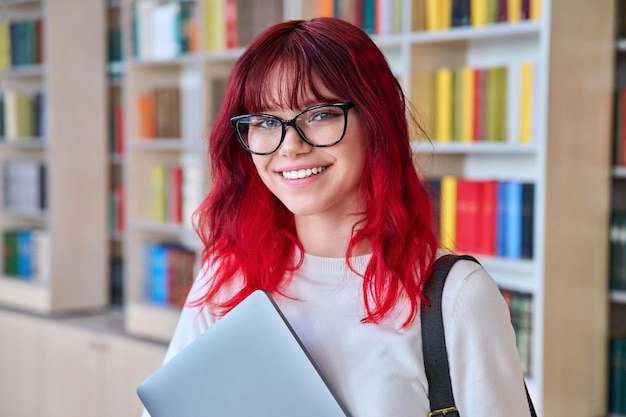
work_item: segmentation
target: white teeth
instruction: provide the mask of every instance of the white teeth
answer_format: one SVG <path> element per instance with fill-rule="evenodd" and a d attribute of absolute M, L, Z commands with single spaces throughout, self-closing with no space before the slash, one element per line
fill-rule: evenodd
<path fill-rule="evenodd" d="M 313 175 L 316 175 L 320 173 L 325 170 L 325 167 L 315 167 L 315 168 L 295 170 L 289 171 L 283 171 L 282 174 L 285 179 L 301 179 L 309 177 Z"/>

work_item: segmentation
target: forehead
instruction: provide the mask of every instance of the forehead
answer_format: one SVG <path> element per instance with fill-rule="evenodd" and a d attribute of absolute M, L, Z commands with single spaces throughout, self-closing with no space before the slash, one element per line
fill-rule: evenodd
<path fill-rule="evenodd" d="M 251 112 L 261 112 L 270 109 L 300 109 L 324 102 L 334 102 L 340 98 L 324 84 L 319 76 L 300 71 L 285 63 L 275 65 L 267 74 L 262 82 L 249 83 L 253 86 L 258 85 L 247 90 L 245 94 L 245 108 Z"/>

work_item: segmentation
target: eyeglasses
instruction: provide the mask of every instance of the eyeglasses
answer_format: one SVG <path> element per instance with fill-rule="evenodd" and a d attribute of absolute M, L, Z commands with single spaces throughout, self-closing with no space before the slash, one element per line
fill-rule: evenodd
<path fill-rule="evenodd" d="M 232 117 L 230 120 L 239 141 L 248 152 L 258 155 L 268 155 L 278 150 L 284 140 L 287 126 L 293 127 L 302 139 L 311 146 L 318 147 L 330 147 L 340 142 L 344 137 L 347 125 L 348 111 L 355 106 L 351 101 L 346 103 L 322 104 L 316 105 L 302 110 L 290 120 L 285 120 L 275 116 L 266 114 L 249 114 Z"/>

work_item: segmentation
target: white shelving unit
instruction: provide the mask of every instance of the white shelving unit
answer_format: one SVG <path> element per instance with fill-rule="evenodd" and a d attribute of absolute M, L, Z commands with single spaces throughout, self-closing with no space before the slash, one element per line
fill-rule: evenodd
<path fill-rule="evenodd" d="M 14 67 L 0 72 L 0 90 L 5 91 L 23 89 L 41 91 L 45 96 L 44 136 L 25 140 L 7 141 L 0 144 L 0 162 L 25 159 L 43 161 L 46 167 L 45 187 L 47 207 L 41 214 L 0 209 L 0 230 L 20 227 L 45 229 L 49 234 L 49 264 L 45 265 L 50 277 L 44 282 L 20 280 L 12 277 L 0 276 L 0 305 L 46 314 L 75 310 L 103 308 L 109 302 L 106 287 L 106 215 L 105 178 L 107 160 L 106 141 L 104 23 L 103 5 L 98 2 L 84 2 L 80 0 L 15 0 L 0 2 L 0 19 L 10 22 L 38 18 L 42 18 L 43 64 Z"/>

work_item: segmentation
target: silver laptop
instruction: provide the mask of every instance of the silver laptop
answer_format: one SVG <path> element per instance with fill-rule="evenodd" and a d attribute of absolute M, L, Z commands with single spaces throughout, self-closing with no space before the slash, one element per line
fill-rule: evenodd
<path fill-rule="evenodd" d="M 245 416 L 266 417 L 346 417 L 350 415 L 333 393 L 273 300 L 263 291 L 255 291 L 208 330 L 152 374 L 137 387 L 137 394 L 152 417 L 241 417 Z"/>

